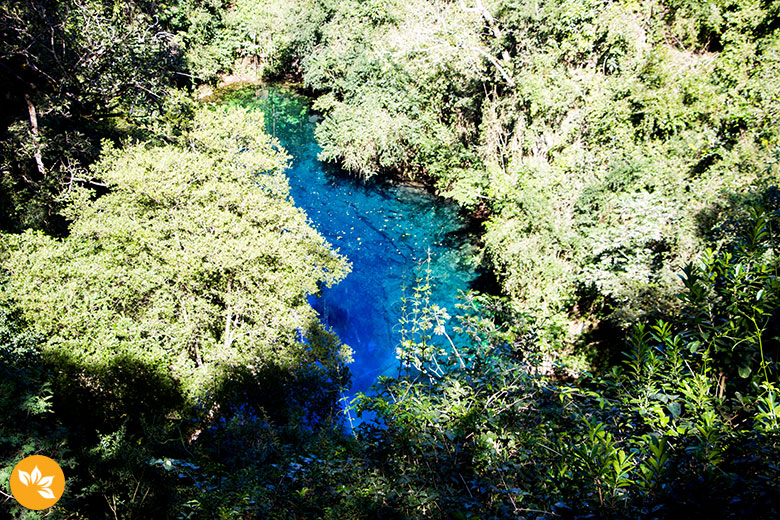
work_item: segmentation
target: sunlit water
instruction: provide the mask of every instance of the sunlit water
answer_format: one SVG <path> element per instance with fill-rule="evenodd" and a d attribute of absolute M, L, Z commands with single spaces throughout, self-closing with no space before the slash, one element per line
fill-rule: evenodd
<path fill-rule="evenodd" d="M 422 262 L 430 256 L 433 284 L 432 301 L 454 313 L 455 297 L 475 279 L 475 270 L 470 260 L 472 249 L 465 223 L 459 216 L 455 207 L 433 197 L 421 188 L 360 180 L 318 160 L 320 149 L 314 137 L 317 116 L 311 112 L 307 99 L 284 90 L 274 88 L 249 91 L 239 99 L 241 104 L 264 110 L 268 132 L 275 136 L 293 158 L 288 174 L 292 198 L 297 206 L 304 209 L 314 227 L 352 263 L 352 272 L 336 286 L 323 290 L 321 296 L 312 298 L 312 303 L 323 319 L 354 352 L 354 361 L 350 366 L 353 384 L 346 400 L 356 393 L 368 391 L 379 375 L 395 375 L 400 367 L 395 353 L 399 342 L 398 327 L 401 311 L 402 289 L 411 286 Z"/>

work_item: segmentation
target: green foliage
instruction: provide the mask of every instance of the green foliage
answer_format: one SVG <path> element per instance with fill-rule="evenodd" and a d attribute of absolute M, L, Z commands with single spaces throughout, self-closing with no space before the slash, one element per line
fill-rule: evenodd
<path fill-rule="evenodd" d="M 480 74 L 470 68 L 481 63 L 480 52 L 485 52 L 475 35 L 465 41 L 457 40 L 464 34 L 468 35 L 477 18 L 453 5 L 438 5 L 422 2 L 407 6 L 392 2 L 378 2 L 371 6 L 357 2 L 342 2 L 312 8 L 325 23 L 319 32 L 319 43 L 301 63 L 305 86 L 328 93 L 319 99 L 316 106 L 327 114 L 316 133 L 323 146 L 321 157 L 328 160 L 340 160 L 349 170 L 367 176 L 397 170 L 410 177 L 435 177 L 447 175 L 451 168 L 463 168 L 460 160 L 473 160 L 475 156 L 463 147 L 462 137 L 475 132 L 471 118 L 476 106 L 455 97 L 457 91 L 475 86 Z"/>
<path fill-rule="evenodd" d="M 710 229 L 695 224 L 732 196 L 749 198 L 773 184 L 777 134 L 777 36 L 772 6 L 766 3 L 668 1 L 657 4 L 552 0 L 540 2 L 440 2 L 382 3 L 370 17 L 354 2 L 300 2 L 292 9 L 307 23 L 285 27 L 291 49 L 300 44 L 300 59 L 295 60 L 305 84 L 319 94 L 315 106 L 326 115 L 316 131 L 324 159 L 336 161 L 361 176 L 396 174 L 424 181 L 485 219 L 485 258 L 501 281 L 503 292 L 548 320 L 551 347 L 566 350 L 576 339 L 574 321 L 623 330 L 672 306 L 680 284 L 674 274 L 711 241 Z"/>
<path fill-rule="evenodd" d="M 192 132 L 183 137 L 189 149 L 174 145 L 151 147 L 136 145 L 120 150 L 107 147 L 93 174 L 108 184 L 111 192 L 92 201 L 84 190 L 75 190 L 67 215 L 73 220 L 68 237 L 62 241 L 31 232 L 10 240 L 13 251 L 6 266 L 10 274 L 9 293 L 34 328 L 46 336 L 49 352 L 90 368 L 115 366 L 129 357 L 165 379 L 174 377 L 192 397 L 200 395 L 221 372 L 236 366 L 275 364 L 291 367 L 301 362 L 300 355 L 317 359 L 331 368 L 339 364 L 336 340 L 320 337 L 306 349 L 297 341 L 297 330 L 307 331 L 317 320 L 305 297 L 318 291 L 318 284 L 331 284 L 345 273 L 346 263 L 326 249 L 324 240 L 307 226 L 304 215 L 287 200 L 287 185 L 281 173 L 287 159 L 262 131 L 260 116 L 237 111 L 201 110 L 196 116 Z"/>
<path fill-rule="evenodd" d="M 6 2 L 0 9 L 0 65 L 9 72 L 0 140 L 3 228 L 56 230 L 58 237 L 31 231 L 2 237 L 2 301 L 0 305 L 0 480 L 7 481 L 14 463 L 28 453 L 49 453 L 68 468 L 70 491 L 52 514 L 77 518 L 272 518 L 777 517 L 780 330 L 778 227 L 778 2 L 667 0 L 647 3 L 558 0 L 506 2 L 199 0 L 131 2 Z M 400 375 L 383 379 L 356 404 L 365 422 L 345 435 L 336 402 L 346 381 L 347 349 L 319 323 L 306 298 L 343 277 L 349 268 L 291 203 L 283 173 L 288 159 L 254 112 L 197 107 L 187 93 L 169 88 L 177 77 L 211 82 L 230 71 L 251 77 L 297 74 L 316 95 L 322 156 L 364 176 L 391 174 L 422 180 L 485 220 L 485 257 L 500 279 L 505 298 L 467 293 L 456 310 L 435 305 L 426 271 L 406 293 L 398 349 Z M 629 333 L 623 361 L 577 378 L 554 362 L 582 329 L 601 321 Z M 2 511 L 24 518 L 8 501 Z M 606 346 L 620 351 L 619 333 Z"/>
<path fill-rule="evenodd" d="M 12 468 L 20 459 L 33 454 L 46 454 L 57 459 L 67 471 L 75 465 L 67 440 L 67 435 L 53 414 L 53 404 L 54 392 L 51 383 L 52 372 L 43 366 L 40 348 L 43 338 L 26 328 L 17 315 L 4 302 L 0 307 L 0 407 L 3 427 L 0 431 L 0 479 L 4 493 L 8 488 Z M 13 501 L 3 499 L 5 509 L 19 518 L 38 518 L 35 513 L 26 510 Z"/>
<path fill-rule="evenodd" d="M 58 195 L 83 176 L 85 166 L 98 156 L 100 138 L 127 130 L 126 121 L 147 117 L 154 111 L 181 62 L 173 27 L 163 27 L 152 7 L 166 5 L 94 0 L 85 1 L 13 0 L 0 6 L 0 30 L 4 36 L 0 57 L 5 77 L 2 99 L 6 109 L 0 121 L 0 176 L 3 229 L 16 231 L 30 227 L 62 233 L 64 225 L 56 213 Z"/>
<path fill-rule="evenodd" d="M 34 231 L 4 236 L 4 297 L 26 326 L 2 331 L 3 369 L 17 375 L 3 383 L 4 420 L 26 413 L 33 417 L 52 412 L 63 431 L 35 433 L 24 419 L 10 429 L 3 450 L 4 467 L 35 448 L 63 455 L 49 446 L 66 434 L 78 464 L 69 483 L 74 491 L 61 507 L 91 516 L 106 508 L 117 517 L 166 516 L 165 498 L 177 494 L 179 480 L 148 461 L 153 457 L 192 460 L 208 466 L 202 480 L 221 478 L 225 455 L 217 447 L 228 443 L 219 437 L 247 438 L 238 425 L 241 414 L 273 422 L 269 433 L 294 444 L 334 419 L 336 400 L 348 377 L 343 365 L 350 352 L 321 324 L 306 298 L 343 277 L 350 267 L 308 224 L 304 213 L 292 205 L 283 171 L 289 158 L 263 130 L 262 114 L 238 109 L 203 107 L 196 111 L 191 125 L 167 144 L 127 144 L 121 150 L 107 143 L 92 173 L 94 182 L 107 187 L 102 195 L 73 186 L 65 213 L 71 222 L 68 236 L 60 240 Z M 236 439 L 230 455 L 239 453 Z M 262 455 L 246 462 L 264 462 Z"/>
<path fill-rule="evenodd" d="M 714 254 L 711 250 L 706 251 L 700 264 L 686 269 L 683 281 L 687 290 L 683 300 L 692 312 L 687 321 L 692 339 L 690 348 L 700 353 L 706 362 L 702 370 L 718 372 L 723 377 L 747 379 L 746 383 L 757 385 L 761 383 L 769 384 L 770 377 L 768 355 L 776 359 L 778 352 L 765 352 L 764 343 L 766 329 L 776 316 L 780 283 L 777 277 L 776 236 L 771 230 L 778 223 L 769 221 L 759 209 L 754 208 L 747 234 L 735 253 Z"/>
<path fill-rule="evenodd" d="M 286 46 L 285 34 L 281 29 L 288 21 L 288 6 L 281 2 L 265 0 L 238 0 L 233 2 L 186 0 L 176 6 L 175 13 L 184 29 L 181 34 L 184 49 L 184 59 L 190 72 L 201 81 L 212 83 L 222 74 L 237 73 L 248 74 L 246 78 L 258 78 L 283 71 L 280 55 Z"/>
<path fill-rule="evenodd" d="M 776 226 L 777 214 L 756 207 L 744 225 L 746 234 L 730 251 L 706 252 L 699 263 L 688 266 L 680 313 L 671 321 L 637 325 L 629 342 L 625 363 L 602 376 L 588 376 L 567 384 L 541 375 L 534 321 L 513 311 L 507 301 L 466 294 L 456 330 L 468 334 L 468 347 L 434 348 L 432 331 L 441 326 L 435 305 L 428 301 L 424 275 L 409 302 L 408 324 L 402 326 L 401 360 L 411 360 L 399 377 L 381 379 L 376 396 L 363 396 L 359 409 L 376 413 L 378 421 L 361 426 L 359 438 L 367 445 L 367 455 L 382 475 L 383 497 L 405 517 L 511 517 L 534 511 L 546 517 L 580 515 L 621 518 L 691 515 L 738 517 L 748 510 L 759 517 L 770 517 L 777 512 L 777 422 L 778 346 L 777 236 L 768 231 Z"/>

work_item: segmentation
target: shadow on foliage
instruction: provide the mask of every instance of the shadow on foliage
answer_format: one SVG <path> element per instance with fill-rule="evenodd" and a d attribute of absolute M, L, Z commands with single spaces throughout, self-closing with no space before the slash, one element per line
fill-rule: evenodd
<path fill-rule="evenodd" d="M 0 308 L 0 405 L 0 422 L 3 426 L 0 436 L 0 466 L 9 469 L 22 457 L 32 454 L 42 454 L 54 458 L 64 468 L 68 481 L 68 491 L 57 506 L 62 511 L 78 512 L 79 517 L 92 518 L 105 517 L 109 514 L 124 518 L 163 518 L 169 506 L 173 481 L 166 475 L 149 467 L 148 460 L 172 438 L 170 417 L 184 401 L 178 385 L 170 376 L 131 357 L 116 358 L 107 367 L 86 366 L 65 355 L 44 354 L 39 348 L 43 338 L 33 334 L 5 309 Z M 11 514 L 23 514 L 10 502 Z"/>
<path fill-rule="evenodd" d="M 338 405 L 341 390 L 348 381 L 347 372 L 339 375 L 316 363 L 309 366 L 303 364 L 292 368 L 271 363 L 261 368 L 235 367 L 223 372 L 214 387 L 211 397 L 212 402 L 218 403 L 218 415 L 223 423 L 236 414 L 252 418 L 261 417 L 267 422 L 294 435 L 306 435 L 322 426 L 331 424 L 337 420 L 340 409 Z"/>
<path fill-rule="evenodd" d="M 722 199 L 699 211 L 695 218 L 697 233 L 699 237 L 709 242 L 716 242 L 735 243 L 739 237 L 745 236 L 752 221 L 749 210 L 759 207 L 763 209 L 774 223 L 774 234 L 780 233 L 780 186 L 768 186 L 757 192 L 743 193 L 729 193 Z"/>
<path fill-rule="evenodd" d="M 105 365 L 89 366 L 74 360 L 66 355 L 51 353 L 46 356 L 46 362 L 56 373 L 54 380 L 54 411 L 69 427 L 90 437 L 102 432 L 113 431 L 122 426 L 132 433 L 141 433 L 145 422 L 159 422 L 182 408 L 185 402 L 180 385 L 169 373 L 128 355 L 118 356 Z"/>

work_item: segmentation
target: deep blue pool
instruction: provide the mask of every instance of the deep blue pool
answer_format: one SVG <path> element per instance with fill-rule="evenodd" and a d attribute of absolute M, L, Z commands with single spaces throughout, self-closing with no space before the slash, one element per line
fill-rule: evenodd
<path fill-rule="evenodd" d="M 354 352 L 354 361 L 350 366 L 352 377 L 352 394 L 367 391 L 380 375 L 397 374 L 398 366 L 395 350 L 399 342 L 397 328 L 403 287 L 412 285 L 420 263 L 430 256 L 433 284 L 432 301 L 454 313 L 455 298 L 460 290 L 467 290 L 476 276 L 471 260 L 472 246 L 465 222 L 458 214 L 455 206 L 436 199 L 422 188 L 371 181 L 362 181 L 318 160 L 319 147 L 314 136 L 317 117 L 311 110 L 307 99 L 279 87 L 248 92 L 242 103 L 265 111 L 267 131 L 276 137 L 294 159 L 288 173 L 292 197 L 296 205 L 305 210 L 314 227 L 337 249 L 352 262 L 352 272 L 341 282 L 311 301 L 323 319 Z"/>

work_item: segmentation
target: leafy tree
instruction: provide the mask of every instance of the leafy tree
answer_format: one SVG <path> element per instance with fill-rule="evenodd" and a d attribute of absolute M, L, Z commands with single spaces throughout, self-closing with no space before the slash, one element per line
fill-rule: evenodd
<path fill-rule="evenodd" d="M 300 63 L 301 78 L 319 96 L 315 106 L 326 114 L 317 131 L 323 159 L 332 160 L 361 175 L 396 174 L 425 182 L 485 220 L 485 261 L 499 278 L 504 293 L 544 318 L 549 327 L 545 337 L 554 351 L 570 353 L 586 331 L 585 341 L 596 341 L 600 335 L 625 332 L 641 319 L 672 309 L 679 286 L 675 273 L 713 238 L 701 223 L 712 208 L 724 204 L 730 193 L 745 195 L 774 185 L 777 141 L 777 31 L 772 4 L 670 1 L 653 4 L 551 0 L 539 2 L 424 2 L 372 4 L 372 15 L 350 2 L 335 4 L 302 2 L 296 7 L 319 26 L 289 24 L 287 41 L 306 49 Z"/>
<path fill-rule="evenodd" d="M 2 211 L 4 228 L 17 230 L 32 227 L 62 232 L 62 221 L 57 218 L 55 198 L 70 185 L 83 182 L 85 167 L 98 156 L 100 138 L 128 130 L 128 120 L 147 117 L 155 110 L 182 64 L 180 48 L 174 33 L 176 29 L 162 24 L 157 13 L 166 3 L 116 2 L 112 0 L 61 1 L 39 0 L 13 0 L 0 6 L 0 31 L 3 41 L 0 58 L 4 81 L 0 94 L 7 109 L 0 120 L 1 175 L 4 197 Z"/>
<path fill-rule="evenodd" d="M 46 384 L 56 418 L 64 424 L 79 463 L 72 485 L 87 497 L 69 506 L 93 514 L 107 504 L 115 516 L 160 515 L 174 480 L 147 464 L 151 456 L 181 459 L 186 453 L 185 434 L 190 444 L 221 417 L 231 417 L 242 402 L 249 402 L 254 414 L 264 414 L 281 427 L 312 429 L 333 415 L 339 392 L 348 379 L 344 366 L 349 350 L 320 324 L 306 297 L 343 277 L 350 267 L 309 225 L 303 212 L 292 205 L 283 171 L 289 159 L 263 130 L 262 114 L 240 110 L 203 107 L 195 115 L 190 130 L 166 145 L 129 144 L 120 150 L 107 143 L 91 179 L 108 187 L 102 195 L 74 186 L 65 212 L 71 223 L 68 236 L 59 240 L 35 231 L 3 236 L 7 302 L 27 325 L 26 332 L 40 338 L 39 363 L 48 368 Z"/>
<path fill-rule="evenodd" d="M 82 189 L 75 189 L 66 215 L 73 220 L 68 237 L 60 241 L 32 231 L 7 239 L 12 250 L 6 266 L 10 274 L 9 293 L 32 325 L 47 338 L 47 352 L 69 358 L 74 364 L 94 367 L 114 364 L 127 355 L 182 383 L 193 397 L 202 392 L 204 383 L 230 367 L 272 363 L 292 367 L 302 362 L 301 356 L 333 369 L 340 363 L 336 339 L 315 343 L 316 316 L 305 298 L 324 284 L 332 284 L 347 272 L 346 262 L 326 249 L 324 240 L 308 227 L 304 215 L 290 204 L 282 171 L 288 159 L 261 130 L 260 116 L 231 111 L 202 110 L 197 114 L 192 131 L 185 137 L 188 149 L 175 145 L 151 147 L 140 144 L 117 150 L 108 145 L 93 174 L 109 187 L 109 193 L 94 200 Z M 307 345 L 299 340 L 300 334 L 313 340 Z"/>

